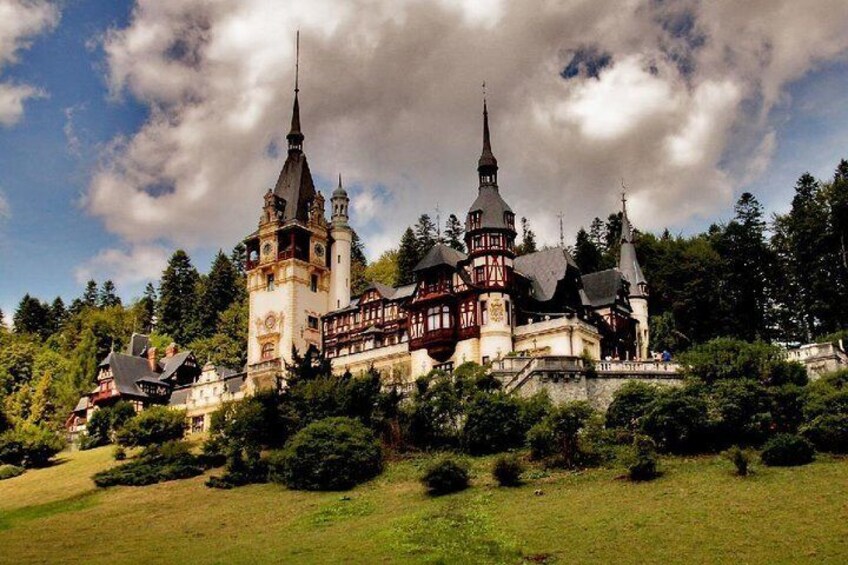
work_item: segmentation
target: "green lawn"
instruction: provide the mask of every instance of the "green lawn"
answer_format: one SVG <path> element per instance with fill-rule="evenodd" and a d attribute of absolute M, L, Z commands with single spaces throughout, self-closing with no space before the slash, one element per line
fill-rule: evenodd
<path fill-rule="evenodd" d="M 476 479 L 468 492 L 434 499 L 426 496 L 417 480 L 424 459 L 392 463 L 381 478 L 347 493 L 309 493 L 288 491 L 278 485 L 258 485 L 224 491 L 205 488 L 202 477 L 146 487 L 121 487 L 98 491 L 88 477 L 111 464 L 111 447 L 84 452 L 63 455 L 60 464 L 0 482 L 0 563 L 55 562 L 98 563 L 136 562 L 225 563 L 290 562 L 323 563 L 464 562 L 678 562 L 697 563 L 848 562 L 848 460 L 822 457 L 811 466 L 791 469 L 755 468 L 755 475 L 742 479 L 732 475 L 729 464 L 717 457 L 663 460 L 664 476 L 653 483 L 635 484 L 616 478 L 622 470 L 593 470 L 577 474 L 534 471 L 525 486 L 508 490 L 495 487 L 487 471 L 492 459 L 474 460 Z"/>

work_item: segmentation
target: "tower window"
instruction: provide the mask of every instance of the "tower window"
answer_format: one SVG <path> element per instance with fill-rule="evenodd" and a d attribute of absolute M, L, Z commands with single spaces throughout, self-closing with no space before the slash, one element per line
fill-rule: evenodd
<path fill-rule="evenodd" d="M 482 326 L 488 324 L 488 314 L 487 301 L 481 301 L 480 304 L 481 315 L 480 317 Z"/>
<path fill-rule="evenodd" d="M 317 317 L 313 316 L 309 315 L 311 316 L 308 316 L 308 326 L 309 328 L 314 330 L 318 330 L 319 325 L 319 321 Z"/>
<path fill-rule="evenodd" d="M 340 253 L 338 256 L 337 263 L 340 264 L 341 264 L 342 258 Z"/>
<path fill-rule="evenodd" d="M 317 292 L 318 290 L 318 275 L 316 274 L 312 274 L 310 280 L 310 287 L 312 292 Z"/>
<path fill-rule="evenodd" d="M 269 291 L 273 291 L 275 288 L 275 281 L 274 274 L 267 274 L 266 277 L 266 290 Z"/>
<path fill-rule="evenodd" d="M 274 344 L 269 342 L 262 345 L 261 354 L 261 360 L 267 360 L 274 358 Z"/>

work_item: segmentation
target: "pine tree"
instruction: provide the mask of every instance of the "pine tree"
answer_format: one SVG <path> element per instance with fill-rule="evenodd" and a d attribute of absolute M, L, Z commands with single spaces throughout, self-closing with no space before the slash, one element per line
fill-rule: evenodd
<path fill-rule="evenodd" d="M 428 214 L 422 214 L 419 218 L 415 226 L 414 231 L 416 239 L 418 251 L 417 257 L 421 258 L 436 244 L 436 226 Z"/>
<path fill-rule="evenodd" d="M 98 299 L 98 286 L 95 280 L 89 280 L 86 284 L 85 290 L 81 298 L 81 303 L 83 307 L 96 307 Z"/>
<path fill-rule="evenodd" d="M 2 309 L 0 309 L 0 333 L 7 330 L 6 326 L 5 315 Z"/>
<path fill-rule="evenodd" d="M 246 246 L 240 242 L 233 249 L 230 256 L 230 260 L 240 277 L 244 276 L 245 272 L 245 267 L 247 256 Z"/>
<path fill-rule="evenodd" d="M 536 236 L 534 232 L 531 228 L 529 222 L 526 217 L 521 217 L 522 237 L 522 241 L 519 245 L 516 250 L 517 255 L 524 255 L 537 252 Z"/>
<path fill-rule="evenodd" d="M 601 252 L 595 243 L 585 229 L 580 228 L 576 235 L 576 241 L 574 249 L 574 258 L 581 272 L 585 274 L 590 273 L 597 272 L 600 268 L 602 257 Z"/>
<path fill-rule="evenodd" d="M 61 329 L 67 318 L 68 314 L 63 301 L 61 297 L 57 296 L 51 304 L 50 309 L 51 333 L 55 333 Z"/>
<path fill-rule="evenodd" d="M 463 225 L 455 214 L 450 214 L 446 222 L 445 235 L 447 245 L 458 251 L 465 252 L 465 246 L 463 241 L 465 231 Z"/>
<path fill-rule="evenodd" d="M 98 295 L 98 306 L 101 308 L 108 308 L 122 305 L 121 298 L 117 295 L 115 286 L 112 280 L 106 280 L 102 285 Z"/>
<path fill-rule="evenodd" d="M 50 309 L 46 304 L 36 298 L 26 294 L 22 299 L 14 315 L 13 319 L 14 331 L 20 334 L 25 334 L 27 333 L 37 335 L 42 339 L 46 339 L 51 333 L 52 325 L 50 317 Z"/>
<path fill-rule="evenodd" d="M 599 217 L 595 217 L 590 225 L 589 233 L 589 237 L 592 242 L 598 249 L 603 254 L 607 249 L 606 234 L 604 222 Z"/>
<path fill-rule="evenodd" d="M 398 251 L 397 264 L 398 262 L 398 285 L 404 285 L 411 284 L 414 280 L 414 268 L 420 260 L 417 240 L 415 234 L 412 229 L 408 227 L 402 237 Z"/>
<path fill-rule="evenodd" d="M 365 272 L 367 265 L 367 258 L 366 260 L 364 245 L 355 230 L 352 235 L 351 248 L 351 292 L 352 296 L 356 296 L 362 293 L 369 283 L 365 276 Z"/>
<path fill-rule="evenodd" d="M 178 344 L 187 344 L 196 337 L 198 328 L 198 289 L 200 277 L 186 252 L 180 249 L 175 252 L 170 259 L 161 279 L 159 293 L 158 325 L 161 332 L 171 336 Z"/>
<path fill-rule="evenodd" d="M 219 315 L 228 308 L 236 300 L 239 295 L 240 280 L 237 271 L 231 261 L 220 249 L 213 262 L 212 266 L 203 286 L 202 307 L 199 312 L 201 326 L 198 333 L 202 336 L 211 336 L 216 330 Z"/>
<path fill-rule="evenodd" d="M 140 330 L 145 333 L 151 333 L 153 329 L 155 315 L 157 303 L 157 297 L 155 288 L 152 283 L 148 282 L 145 288 L 144 293 L 138 304 L 138 322 Z"/>

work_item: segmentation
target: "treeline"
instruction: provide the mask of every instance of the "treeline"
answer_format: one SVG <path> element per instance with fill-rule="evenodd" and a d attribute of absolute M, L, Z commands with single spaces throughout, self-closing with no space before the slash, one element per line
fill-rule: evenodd
<path fill-rule="evenodd" d="M 92 390 L 96 384 L 97 364 L 112 350 L 123 351 L 133 332 L 149 334 L 161 357 L 169 343 L 174 342 L 193 351 L 201 364 L 210 361 L 218 365 L 239 368 L 246 362 L 248 316 L 243 264 L 244 248 L 238 245 L 229 257 L 221 251 L 215 257 L 207 274 L 198 273 L 186 251 L 178 250 L 171 257 L 157 284 L 149 283 L 141 297 L 127 305 L 122 302 L 112 281 L 87 283 L 82 294 L 67 307 L 58 297 L 49 304 L 29 295 L 22 299 L 12 317 L 12 332 L 0 323 L 0 429 L 36 425 L 58 431 L 80 396 Z"/>

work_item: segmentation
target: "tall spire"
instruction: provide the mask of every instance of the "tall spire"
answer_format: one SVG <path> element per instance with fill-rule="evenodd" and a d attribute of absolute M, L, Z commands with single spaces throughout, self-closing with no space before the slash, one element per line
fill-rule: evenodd
<path fill-rule="evenodd" d="M 293 110 L 290 131 L 287 136 L 289 152 L 298 152 L 302 151 L 304 136 L 301 131 L 299 103 L 298 97 L 299 89 L 299 29 L 296 35 L 296 57 L 295 82 Z"/>
<path fill-rule="evenodd" d="M 622 179 L 622 217 L 620 241 L 620 246 L 619 269 L 624 277 L 630 284 L 630 297 L 647 297 L 648 291 L 647 282 L 637 258 L 635 247 L 633 240 L 633 230 L 627 214 L 626 204 L 627 200 L 626 195 L 626 188 Z"/>
<path fill-rule="evenodd" d="M 478 171 L 480 179 L 480 186 L 497 186 L 497 172 L 498 168 L 497 161 L 493 154 L 491 147 L 490 134 L 488 118 L 487 102 L 485 92 L 485 81 L 483 87 L 483 149 L 478 164 Z"/>
<path fill-rule="evenodd" d="M 621 194 L 622 208 L 621 233 L 620 242 L 624 242 L 633 243 L 633 230 L 627 214 L 626 204 L 627 200 L 626 195 L 626 187 L 622 178 L 622 190 Z"/>

